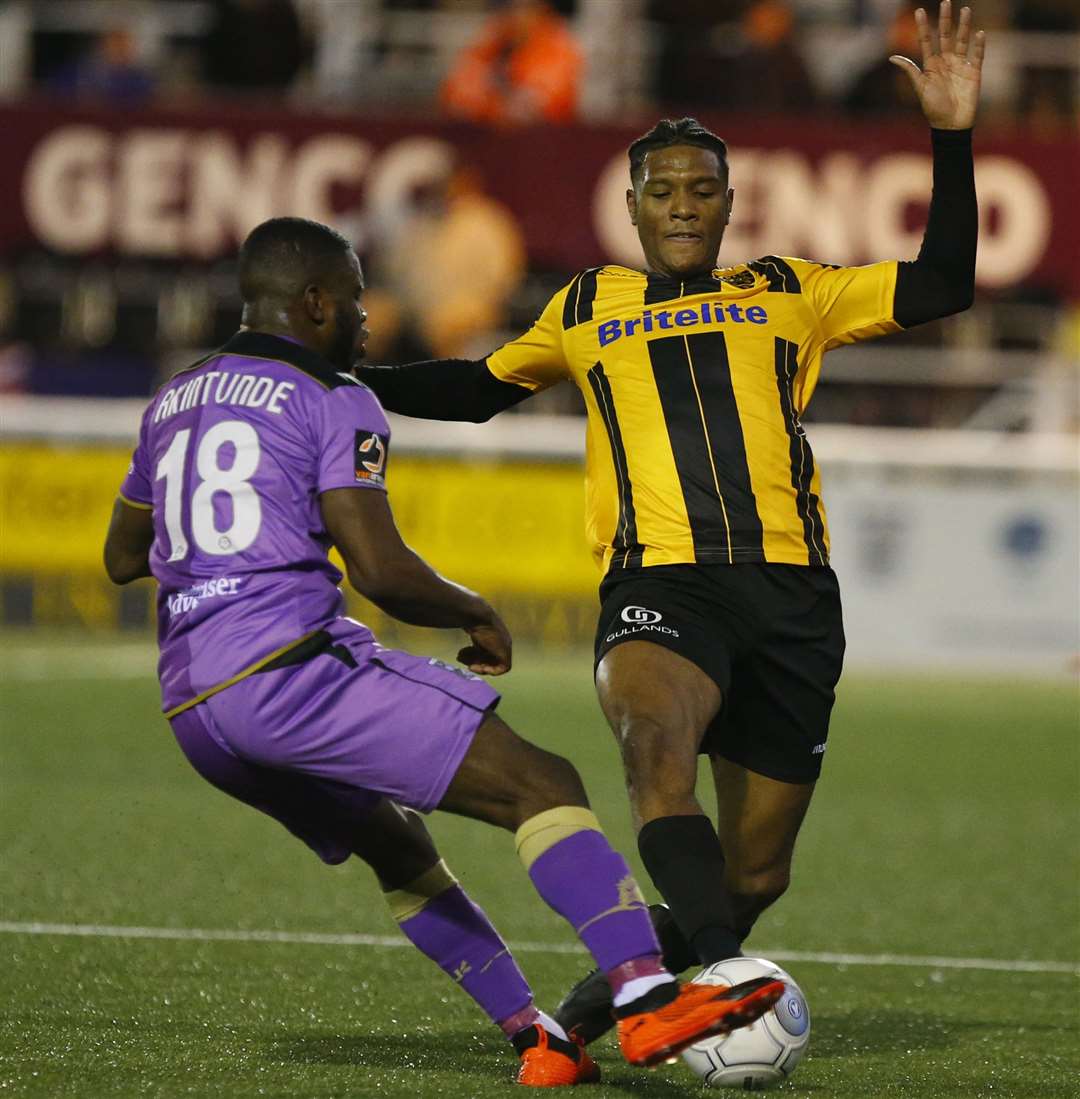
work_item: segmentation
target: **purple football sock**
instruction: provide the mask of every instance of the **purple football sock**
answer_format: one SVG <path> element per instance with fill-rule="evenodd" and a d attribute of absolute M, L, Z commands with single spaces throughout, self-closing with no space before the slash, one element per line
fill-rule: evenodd
<path fill-rule="evenodd" d="M 612 848 L 603 833 L 591 828 L 583 828 L 551 845 L 529 865 L 528 872 L 538 892 L 548 905 L 569 922 L 603 971 L 609 972 L 632 959 L 660 955 L 660 949 L 644 900 L 624 858 Z"/>
<path fill-rule="evenodd" d="M 472 997 L 493 1022 L 498 1024 L 531 1006 L 533 998 L 531 990 L 508 948 L 482 910 L 474 904 L 459 885 L 454 885 L 427 902 L 419 912 L 399 922 L 401 930 L 419 950 L 430 958 Z"/>

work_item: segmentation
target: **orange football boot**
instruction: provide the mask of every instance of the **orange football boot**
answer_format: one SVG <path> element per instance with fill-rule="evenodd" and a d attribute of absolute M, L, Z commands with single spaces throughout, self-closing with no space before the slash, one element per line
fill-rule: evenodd
<path fill-rule="evenodd" d="M 551 1035 L 539 1024 L 533 1024 L 530 1029 L 536 1032 L 535 1043 L 520 1051 L 521 1062 L 516 1081 L 519 1085 L 535 1087 L 555 1087 L 598 1082 L 600 1078 L 600 1069 L 580 1044 L 563 1040 Z M 535 1035 L 515 1036 L 515 1045 L 520 1047 L 522 1036 L 529 1042 Z"/>
<path fill-rule="evenodd" d="M 635 1066 L 652 1067 L 673 1057 L 684 1049 L 707 1036 L 726 1033 L 755 1021 L 779 1000 L 785 991 L 784 982 L 762 976 L 728 987 L 693 983 L 681 984 L 673 999 L 651 1010 L 647 1007 L 650 996 L 656 1000 L 655 994 L 663 995 L 659 988 L 641 998 L 645 1003 L 634 1013 L 620 1017 L 616 1009 L 619 1042 L 625 1059 Z"/>

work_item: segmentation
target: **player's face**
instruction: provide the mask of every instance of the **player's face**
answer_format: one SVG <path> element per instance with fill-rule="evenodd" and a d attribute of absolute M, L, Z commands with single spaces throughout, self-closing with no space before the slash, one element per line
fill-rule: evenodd
<path fill-rule="evenodd" d="M 339 369 L 348 371 L 363 357 L 365 344 L 369 334 L 366 328 L 367 315 L 362 304 L 362 295 L 364 284 L 361 268 L 355 253 L 349 252 L 347 266 L 333 292 L 333 312 L 329 324 L 327 348 L 324 354 Z"/>
<path fill-rule="evenodd" d="M 713 269 L 729 216 L 733 194 L 727 187 L 726 173 L 717 155 L 711 150 L 699 147 L 678 145 L 651 151 L 645 158 L 641 180 L 636 188 L 627 192 L 627 204 L 632 222 L 637 228 L 648 268 L 657 273 L 675 277 L 684 277 Z"/>

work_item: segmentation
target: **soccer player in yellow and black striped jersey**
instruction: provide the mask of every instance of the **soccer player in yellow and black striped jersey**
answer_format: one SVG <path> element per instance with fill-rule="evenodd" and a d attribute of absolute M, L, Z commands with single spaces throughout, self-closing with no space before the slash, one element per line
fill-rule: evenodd
<path fill-rule="evenodd" d="M 819 773 L 844 646 L 838 589 L 829 562 L 829 534 L 818 469 L 800 419 L 814 391 L 826 350 L 961 311 L 972 302 L 977 222 L 971 143 L 984 43 L 965 7 L 956 24 L 946 0 L 935 39 L 924 11 L 917 13 L 924 64 L 893 58 L 909 74 L 932 130 L 934 187 L 923 246 L 915 262 L 888 261 L 853 268 L 772 256 L 720 268 L 715 261 L 733 204 L 724 142 L 691 119 L 662 122 L 631 146 L 628 210 L 642 242 L 646 271 L 610 265 L 583 271 L 553 297 L 531 330 L 477 362 L 443 361 L 359 372 L 391 411 L 440 419 L 481 420 L 565 379 L 573 380 L 586 399 L 586 529 L 603 576 L 595 678 L 602 707 L 620 743 L 642 859 L 671 912 L 657 914 L 672 964 L 710 963 L 737 953 L 754 920 L 787 886 L 794 842 Z M 563 1003 L 559 1020 L 589 1040 L 610 1025 L 603 983 L 588 977 Z M 697 752 L 711 758 L 719 805 L 716 830 L 695 797 Z"/>

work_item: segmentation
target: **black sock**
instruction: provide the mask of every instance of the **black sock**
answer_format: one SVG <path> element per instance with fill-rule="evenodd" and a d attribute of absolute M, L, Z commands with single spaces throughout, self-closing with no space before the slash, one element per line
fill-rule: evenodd
<path fill-rule="evenodd" d="M 661 817 L 649 822 L 641 830 L 638 837 L 639 852 L 650 877 L 669 906 L 674 920 L 702 963 L 706 965 L 740 954 L 741 941 L 735 930 L 730 896 L 723 882 L 724 858 L 716 832 L 708 818 L 703 815 Z"/>

